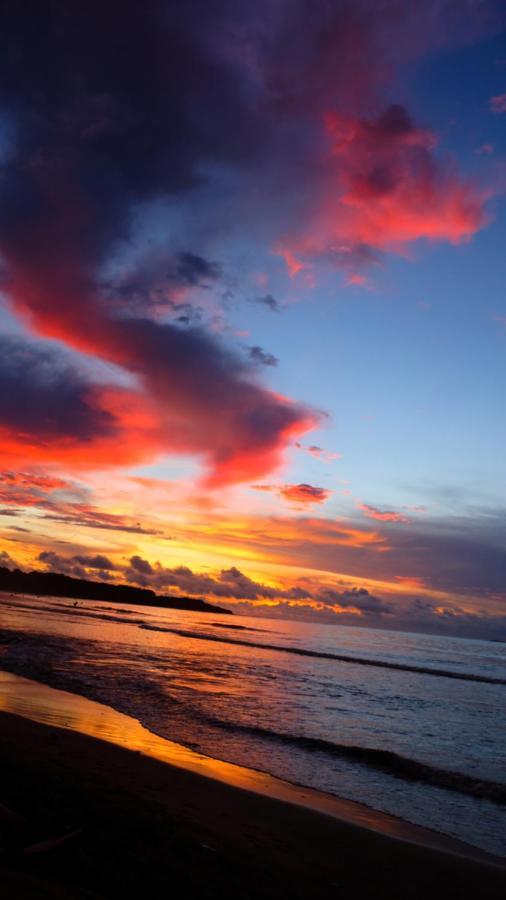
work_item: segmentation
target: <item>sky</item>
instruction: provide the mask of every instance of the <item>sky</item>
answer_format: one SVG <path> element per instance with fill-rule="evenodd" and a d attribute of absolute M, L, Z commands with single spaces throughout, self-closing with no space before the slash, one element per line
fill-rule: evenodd
<path fill-rule="evenodd" d="M 506 288 L 506 10 L 495 0 L 353 0 L 260 0 L 80 2 L 26 2 L 2 5 L 0 27 L 0 563 L 152 588 L 159 593 L 205 597 L 238 613 L 506 640 Z"/>

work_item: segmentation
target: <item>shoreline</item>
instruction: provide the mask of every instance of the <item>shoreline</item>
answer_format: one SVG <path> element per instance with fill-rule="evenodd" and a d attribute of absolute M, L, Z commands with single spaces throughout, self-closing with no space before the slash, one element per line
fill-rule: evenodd
<path fill-rule="evenodd" d="M 142 895 L 155 898 L 164 896 L 220 898 L 315 898 L 328 900 L 337 896 L 359 900 L 419 900 L 474 896 L 490 900 L 504 897 L 506 870 L 477 861 L 401 840 L 291 804 L 234 788 L 160 761 L 72 731 L 38 723 L 6 713 L 0 713 L 1 742 L 2 804 L 33 821 L 42 838 L 77 830 L 79 836 L 70 843 L 38 856 L 9 860 L 3 871 L 5 900 L 49 898 L 121 898 Z"/>
<path fill-rule="evenodd" d="M 361 803 L 281 779 L 266 772 L 217 759 L 163 737 L 151 731 L 133 717 L 104 704 L 59 688 L 54 688 L 44 683 L 0 669 L 0 713 L 6 712 L 26 718 L 33 722 L 67 729 L 155 759 L 167 765 L 193 773 L 198 776 L 215 780 L 230 787 L 287 803 L 329 816 L 342 822 L 377 832 L 402 841 L 480 861 L 506 867 L 506 860 L 444 833 L 409 822 Z"/>
<path fill-rule="evenodd" d="M 352 803 L 300 788 L 259 773 L 207 758 L 150 734 L 134 720 L 112 710 L 114 720 L 128 720 L 156 741 L 167 745 L 168 759 L 156 758 L 151 744 L 127 746 L 82 732 L 90 729 L 98 706 L 104 731 L 112 729 L 108 707 L 11 675 L 6 677 L 23 683 L 16 701 L 19 713 L 6 712 L 6 681 L 0 682 L 2 743 L 0 753 L 1 786 L 0 803 L 20 814 L 42 819 L 50 813 L 69 827 L 77 824 L 84 832 L 73 844 L 54 852 L 43 864 L 43 876 L 68 887 L 97 891 L 99 896 L 124 896 L 130 879 L 153 885 L 146 895 L 155 897 L 176 869 L 179 889 L 189 881 L 202 897 L 237 897 L 239 877 L 242 897 L 321 897 L 334 896 L 338 885 L 342 896 L 405 898 L 431 897 L 464 896 L 472 883 L 483 898 L 504 896 L 506 870 L 500 861 L 467 845 Z M 36 702 L 41 706 L 43 696 L 64 701 L 57 726 L 54 706 L 39 710 L 46 723 L 28 718 L 28 691 L 32 691 L 40 690 Z M 37 862 L 28 868 L 16 864 L 8 871 L 15 882 L 40 875 Z M 173 850 L 182 828 L 185 850 L 181 859 Z M 97 867 L 105 871 L 105 886 L 97 882 Z M 19 883 L 8 897 L 32 896 L 18 891 Z M 81 724 L 68 720 L 72 706 Z M 39 886 L 32 897 L 46 896 Z M 310 805 L 315 801 L 314 793 L 322 802 L 320 807 Z"/>

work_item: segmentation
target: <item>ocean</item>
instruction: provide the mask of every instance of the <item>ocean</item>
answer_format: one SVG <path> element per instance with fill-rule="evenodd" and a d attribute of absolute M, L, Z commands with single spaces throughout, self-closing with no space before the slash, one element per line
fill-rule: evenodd
<path fill-rule="evenodd" d="M 290 782 L 352 800 L 459 839 L 494 854 L 506 857 L 506 647 L 504 643 L 237 616 L 226 616 L 64 599 L 0 595 L 0 668 L 91 698 L 132 716 L 152 732 L 207 755 L 269 773 Z"/>

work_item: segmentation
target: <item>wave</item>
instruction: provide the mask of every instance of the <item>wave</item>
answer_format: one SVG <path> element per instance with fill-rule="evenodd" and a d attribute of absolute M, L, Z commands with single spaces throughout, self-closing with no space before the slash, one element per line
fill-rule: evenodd
<path fill-rule="evenodd" d="M 506 679 L 496 676 L 462 672 L 388 661 L 347 655 L 296 647 L 262 643 L 221 635 L 206 634 L 175 628 L 156 626 L 144 622 L 138 626 L 146 630 L 175 634 L 179 636 L 214 642 L 224 643 L 297 655 L 338 661 L 373 667 L 410 672 L 414 673 L 489 684 L 506 685 Z"/>
<path fill-rule="evenodd" d="M 24 645 L 22 657 L 10 654 L 2 657 L 1 669 L 49 684 L 53 687 L 73 692 L 107 704 L 138 719 L 149 729 L 166 737 L 172 737 L 156 727 L 158 712 L 162 707 L 165 716 L 168 705 L 186 712 L 193 721 L 199 723 L 200 731 L 207 726 L 213 729 L 272 743 L 308 753 L 320 753 L 332 758 L 346 760 L 403 780 L 420 783 L 466 795 L 502 806 L 506 805 L 506 784 L 434 766 L 389 750 L 335 742 L 322 738 L 277 731 L 260 726 L 228 721 L 208 714 L 175 696 L 168 695 L 166 687 L 146 678 L 145 674 L 135 679 L 130 672 L 116 674 L 113 695 L 108 684 L 104 684 L 96 671 L 91 678 L 70 671 L 54 670 L 46 658 L 39 659 L 33 651 L 26 655 L 26 637 L 13 638 L 16 633 L 1 630 L 0 643 L 22 640 Z M 44 634 L 44 648 L 52 650 L 50 658 L 55 658 L 58 642 L 51 645 L 51 639 Z M 194 746 L 193 742 L 178 736 L 182 744 Z"/>
<path fill-rule="evenodd" d="M 39 603 L 35 606 L 29 603 L 15 602 L 3 603 L 4 608 L 34 612 L 39 615 L 44 612 L 55 613 L 62 616 L 74 617 L 80 619 L 93 619 L 113 623 L 143 626 L 145 619 L 139 618 L 135 619 L 131 618 L 125 618 L 125 615 L 130 615 L 135 614 L 135 611 L 130 611 L 116 610 L 111 607 L 89 607 L 82 605 L 85 602 L 77 600 L 72 602 L 72 605 L 64 604 Z M 108 610 L 117 611 L 119 615 L 108 615 L 103 613 Z M 95 613 L 91 610 L 97 610 Z"/>
<path fill-rule="evenodd" d="M 206 626 L 210 625 L 212 627 L 217 628 L 232 629 L 234 630 L 262 632 L 263 629 L 247 626 L 235 624 L 219 623 L 215 623 L 200 623 Z"/>
<path fill-rule="evenodd" d="M 274 731 L 257 726 L 243 725 L 206 717 L 208 723 L 227 731 L 246 734 L 310 752 L 317 752 L 369 766 L 383 772 L 405 780 L 421 782 L 437 787 L 458 792 L 480 799 L 484 799 L 499 805 L 506 805 L 506 784 L 474 777 L 466 774 L 443 769 L 413 759 L 388 750 L 336 743 L 325 739 Z"/>

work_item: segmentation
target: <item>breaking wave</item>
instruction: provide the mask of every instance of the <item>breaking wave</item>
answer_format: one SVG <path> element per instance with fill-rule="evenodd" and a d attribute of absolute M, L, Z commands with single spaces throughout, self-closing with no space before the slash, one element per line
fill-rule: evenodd
<path fill-rule="evenodd" d="M 300 656 L 325 659 L 393 670 L 399 670 L 414 673 L 489 684 L 499 684 L 506 685 L 506 679 L 489 675 L 481 675 L 477 673 L 469 673 L 388 661 L 313 650 L 308 648 L 302 648 L 256 642 L 228 636 L 208 634 L 175 628 L 157 626 L 142 622 L 139 627 L 146 630 L 175 634 L 179 636 L 202 640 L 243 646 L 266 650 L 292 654 Z"/>

